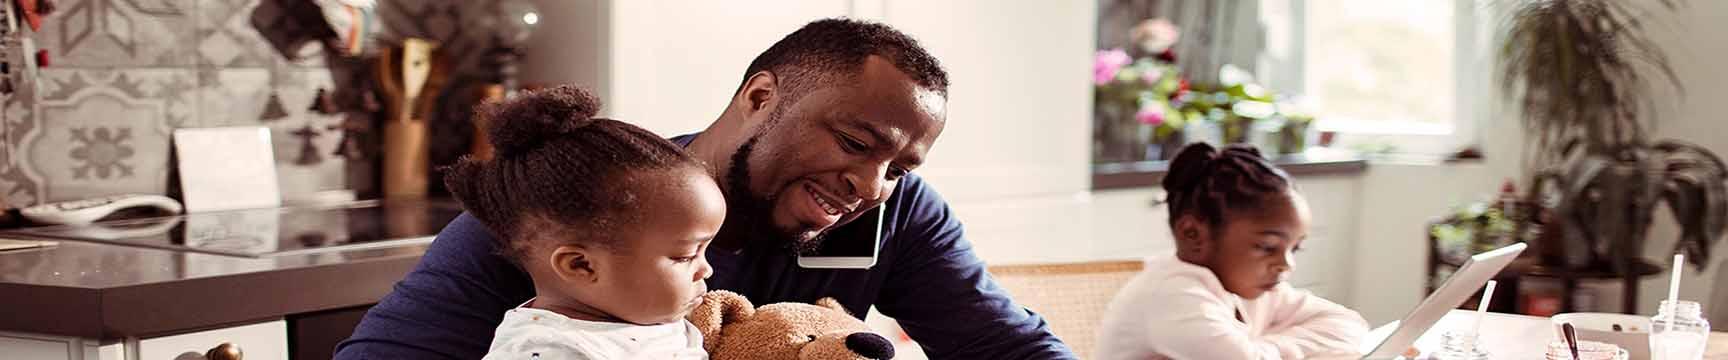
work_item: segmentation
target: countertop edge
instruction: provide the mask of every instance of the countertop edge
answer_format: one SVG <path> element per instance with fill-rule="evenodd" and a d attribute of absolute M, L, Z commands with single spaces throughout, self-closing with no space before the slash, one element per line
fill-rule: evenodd
<path fill-rule="evenodd" d="M 33 296 L 0 297 L 0 307 L 9 316 L 0 316 L 0 331 L 74 337 L 107 341 L 128 338 L 145 338 L 282 318 L 289 315 L 358 306 L 375 303 L 393 289 L 395 284 L 417 264 L 422 255 L 406 255 L 334 264 L 135 285 L 103 289 L 0 283 L 0 293 L 29 294 Z"/>

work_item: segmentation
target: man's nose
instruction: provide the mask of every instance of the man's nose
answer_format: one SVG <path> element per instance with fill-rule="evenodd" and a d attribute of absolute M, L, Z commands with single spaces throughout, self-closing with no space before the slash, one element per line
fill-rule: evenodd
<path fill-rule="evenodd" d="M 889 165 L 885 162 L 879 163 L 863 164 L 846 173 L 843 177 L 852 193 L 857 199 L 847 199 L 852 200 L 874 201 L 879 200 L 888 192 L 889 183 L 886 178 Z"/>

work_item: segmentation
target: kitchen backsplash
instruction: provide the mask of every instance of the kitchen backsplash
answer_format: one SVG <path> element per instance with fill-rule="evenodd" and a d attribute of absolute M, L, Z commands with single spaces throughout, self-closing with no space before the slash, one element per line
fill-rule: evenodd
<path fill-rule="evenodd" d="M 40 69 L 38 81 L 20 84 L 0 109 L 0 196 L 11 207 L 121 193 L 165 193 L 169 187 L 171 130 L 184 127 L 265 126 L 271 128 L 282 194 L 289 198 L 318 191 L 354 188 L 344 159 L 333 155 L 342 133 L 328 129 L 341 123 L 341 116 L 320 114 L 309 110 L 318 92 L 338 84 L 320 46 L 309 46 L 291 61 L 268 44 L 263 33 L 307 31 L 286 19 L 284 8 L 299 0 L 60 0 L 40 31 L 31 35 L 38 47 L 51 53 L 51 65 Z M 462 15 L 484 13 L 471 9 L 487 2 L 470 0 L 387 0 L 378 2 L 384 37 L 424 37 L 440 42 L 449 54 L 475 54 L 484 43 Z M 442 127 L 468 131 L 460 121 L 466 114 L 449 114 Z M 273 95 L 283 111 L 265 116 Z M 312 165 L 299 160 L 308 153 L 322 160 Z M 471 70 L 477 61 L 471 56 L 458 62 Z M 462 139 L 460 135 L 434 135 Z"/>

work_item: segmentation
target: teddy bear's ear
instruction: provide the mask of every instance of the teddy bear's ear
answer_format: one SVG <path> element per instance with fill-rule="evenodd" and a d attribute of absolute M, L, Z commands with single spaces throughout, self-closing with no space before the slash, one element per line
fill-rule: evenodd
<path fill-rule="evenodd" d="M 816 301 L 815 305 L 825 308 L 828 308 L 849 315 L 853 315 L 848 311 L 835 299 L 831 297 L 824 297 Z"/>
<path fill-rule="evenodd" d="M 725 325 L 740 322 L 754 315 L 755 309 L 748 299 L 743 296 L 733 292 L 722 290 L 715 290 L 703 295 L 703 301 L 686 318 L 702 333 L 705 350 L 711 353 L 716 351 L 720 343 L 721 328 Z"/>

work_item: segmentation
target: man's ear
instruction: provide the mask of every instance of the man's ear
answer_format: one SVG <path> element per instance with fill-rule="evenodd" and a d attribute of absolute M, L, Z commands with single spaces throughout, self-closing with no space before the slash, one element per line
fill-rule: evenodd
<path fill-rule="evenodd" d="M 597 257 L 593 249 L 577 245 L 561 245 L 551 251 L 550 262 L 553 274 L 562 280 L 569 282 L 591 283 L 599 280 Z"/>
<path fill-rule="evenodd" d="M 745 117 L 750 118 L 758 118 L 758 113 L 766 115 L 765 111 L 771 111 L 776 104 L 779 97 L 778 86 L 778 77 L 769 71 L 758 71 L 750 76 L 740 91 L 739 100 L 744 102 L 745 108 Z"/>

